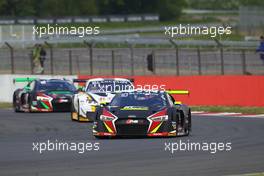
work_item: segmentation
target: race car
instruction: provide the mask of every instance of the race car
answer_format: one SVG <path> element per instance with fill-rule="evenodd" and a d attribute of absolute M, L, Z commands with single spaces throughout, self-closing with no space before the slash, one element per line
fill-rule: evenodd
<path fill-rule="evenodd" d="M 15 78 L 13 83 L 20 82 L 25 82 L 27 83 L 24 88 L 20 88 L 15 91 L 13 95 L 13 108 L 15 112 L 43 112 L 62 111 L 66 111 L 70 112 L 71 108 L 72 96 L 78 91 L 73 84 L 66 80 L 54 79 L 48 79 L 26 78 Z"/>
<path fill-rule="evenodd" d="M 80 121 L 84 122 L 91 121 L 91 117 L 95 115 L 96 107 L 100 106 L 100 105 L 109 103 L 115 95 L 117 92 L 121 92 L 124 90 L 128 91 L 129 90 L 133 89 L 133 84 L 131 80 L 122 78 L 92 78 L 94 79 L 85 80 L 79 79 L 75 79 L 74 82 L 81 83 L 85 82 L 86 84 L 84 90 L 79 92 L 73 96 L 73 101 L 71 115 L 71 119 L 75 121 Z"/>
<path fill-rule="evenodd" d="M 175 101 L 174 99 L 168 92 L 164 91 L 147 92 L 141 91 L 134 91 L 128 92 L 118 93 L 112 100 L 108 106 L 97 108 L 97 114 L 94 118 L 93 131 L 93 135 L 97 138 L 106 138 L 120 136 L 135 136 L 158 137 L 178 136 L 189 135 L 191 128 L 191 111 L 188 106 Z"/>

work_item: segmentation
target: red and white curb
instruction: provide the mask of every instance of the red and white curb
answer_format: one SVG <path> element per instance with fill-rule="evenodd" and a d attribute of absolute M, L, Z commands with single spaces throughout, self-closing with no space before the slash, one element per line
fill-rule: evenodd
<path fill-rule="evenodd" d="M 192 111 L 192 114 L 200 116 L 219 116 L 234 117 L 241 117 L 256 118 L 264 118 L 264 114 L 246 114 L 231 112 L 212 112 L 196 111 Z"/>

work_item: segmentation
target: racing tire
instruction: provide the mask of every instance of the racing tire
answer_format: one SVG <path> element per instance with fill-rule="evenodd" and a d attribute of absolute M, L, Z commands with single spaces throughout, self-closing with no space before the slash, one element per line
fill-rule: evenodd
<path fill-rule="evenodd" d="M 74 106 L 74 102 L 72 102 L 71 105 L 71 119 L 72 121 L 76 121 L 77 120 L 73 118 L 75 111 L 76 113 Z"/>
<path fill-rule="evenodd" d="M 187 118 L 187 125 L 186 123 L 186 119 L 185 122 L 185 126 L 184 124 L 185 128 L 184 126 L 185 130 L 184 128 L 185 134 L 185 136 L 189 136 L 191 129 L 191 114 L 189 110 L 188 115 L 186 118 Z"/>
<path fill-rule="evenodd" d="M 29 93 L 28 96 L 28 109 L 29 113 L 32 113 L 33 112 L 31 107 L 32 103 L 31 98 Z"/>
<path fill-rule="evenodd" d="M 182 132 L 184 132 L 184 135 L 182 136 L 188 136 L 189 134 L 188 126 L 188 122 L 186 121 L 187 119 L 185 118 L 187 118 L 184 113 L 183 111 L 180 111 L 179 115 L 180 117 L 179 116 L 180 123 L 181 129 L 182 127 Z"/>
<path fill-rule="evenodd" d="M 106 136 L 93 136 L 97 139 L 110 139 L 110 137 Z"/>
<path fill-rule="evenodd" d="M 192 122 L 191 111 L 189 109 L 188 118 L 188 130 L 191 131 L 192 129 Z"/>
<path fill-rule="evenodd" d="M 17 104 L 16 103 L 16 97 L 17 96 L 13 95 L 13 108 L 14 112 L 19 113 L 17 112 L 21 112 Z"/>
<path fill-rule="evenodd" d="M 76 101 L 78 101 L 77 105 L 78 111 L 75 110 L 74 106 L 74 102 L 72 102 L 71 109 L 71 119 L 72 121 L 76 121 L 80 122 L 79 106 L 79 100 Z M 75 112 L 76 114 L 77 112 L 77 119 L 73 118 Z"/>
<path fill-rule="evenodd" d="M 77 118 L 78 120 L 76 121 L 80 122 L 80 115 L 79 111 L 80 111 L 79 101 L 78 99 L 77 107 L 78 109 L 77 114 Z"/>

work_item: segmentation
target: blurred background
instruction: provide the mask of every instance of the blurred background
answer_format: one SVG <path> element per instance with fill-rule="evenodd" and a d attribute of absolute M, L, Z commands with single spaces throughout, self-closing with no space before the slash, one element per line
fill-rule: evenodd
<path fill-rule="evenodd" d="M 55 0 L 0 0 L 0 74 L 33 74 L 100 75 L 264 75 L 264 63 L 261 59 L 261 53 L 255 51 L 260 44 L 260 37 L 264 32 L 264 0 L 132 0 Z M 218 35 L 213 38 L 208 35 L 179 35 L 172 38 L 165 35 L 164 26 L 178 26 L 179 24 L 197 26 L 232 26 L 232 35 Z M 100 27 L 100 34 L 81 37 L 70 35 L 48 35 L 40 38 L 33 33 L 33 26 L 37 27 L 48 26 L 57 24 L 61 26 L 73 27 L 87 26 Z M 36 44 L 41 44 L 46 53 L 42 72 L 35 69 L 34 52 Z"/>

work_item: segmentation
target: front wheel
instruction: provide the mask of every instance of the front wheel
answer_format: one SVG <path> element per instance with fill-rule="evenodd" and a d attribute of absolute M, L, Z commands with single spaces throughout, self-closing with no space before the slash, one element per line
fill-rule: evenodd
<path fill-rule="evenodd" d="M 28 110 L 30 113 L 33 112 L 32 109 L 32 99 L 30 94 L 28 94 Z"/>
<path fill-rule="evenodd" d="M 77 118 L 80 123 L 80 112 L 79 99 L 77 102 L 77 110 L 78 108 L 77 113 Z"/>
<path fill-rule="evenodd" d="M 191 113 L 189 110 L 188 115 L 186 118 L 185 125 L 186 123 L 185 128 L 185 135 L 188 136 L 189 136 L 191 129 L 191 122 L 192 124 L 191 119 Z"/>
<path fill-rule="evenodd" d="M 76 111 L 74 106 L 74 102 L 72 102 L 71 109 L 71 120 L 73 121 L 77 121 L 75 120 L 79 121 L 79 112 Z M 79 108 L 79 102 L 78 100 L 78 104 L 77 108 Z"/>
<path fill-rule="evenodd" d="M 14 112 L 20 112 L 19 108 L 16 102 L 16 97 L 17 96 L 13 95 L 13 108 Z"/>
<path fill-rule="evenodd" d="M 108 136 L 99 136 L 95 135 L 93 136 L 97 139 L 110 139 L 112 137 Z"/>

